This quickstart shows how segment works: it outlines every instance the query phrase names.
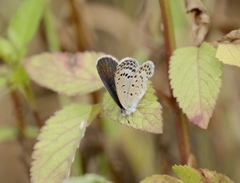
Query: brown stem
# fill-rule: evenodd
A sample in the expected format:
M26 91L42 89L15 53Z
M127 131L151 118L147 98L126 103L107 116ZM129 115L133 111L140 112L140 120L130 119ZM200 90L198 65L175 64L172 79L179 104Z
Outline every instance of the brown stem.
M154 88L156 92L156 97L157 95L158 99L162 100L160 102L162 101L168 105L168 106L172 106L176 104L175 103L172 99L173 98L171 98L162 92L162 91L155 88Z
M183 114L180 109L176 106L175 111L176 109L176 130L178 143L179 149L180 154L181 164L187 164L189 156L190 156L190 150L188 134L188 128L187 121L183 119Z
M166 60L169 62L171 56L173 51L174 51L176 47L175 42L174 30L172 24L172 19L170 7L169 2L166 0L159 0L160 4L160 6L162 18L164 30L163 31L165 41L166 53Z
M15 110L16 114L17 126L18 124L19 133L20 137L24 137L24 127L25 129L24 119L23 115L21 111L22 106L21 105L18 94L17 95L17 91L12 91L11 94L11 96Z
M39 129L43 126L43 121L41 119L37 109L36 99L31 86L30 83L28 86L27 84L24 88L28 98L28 101L32 110L33 116L35 119L37 125Z
M85 30L84 24L82 20L83 20L82 15L81 17L81 12L79 14L78 11L81 11L82 11L83 7L84 6L80 6L78 10L77 7L77 5L75 0L70 0L70 3L72 11L72 15L71 17L74 23L74 25L76 25L75 31L77 39L77 46L79 51L84 51L88 49L89 47L89 43L87 39L87 32Z
M169 84L169 86L171 95L171 99L173 102L173 110L175 114L176 128L179 151L181 160L181 164L187 164L187 161L190 154L190 146L188 128L188 121L184 120L182 112L178 106L176 99L173 96L172 90L171 89ZM172 54L175 49L175 39L173 26L170 7L169 0L159 0L161 13L163 24L164 29L163 31L165 43L166 50L166 54L167 68L169 72L170 64L170 58Z
M43 126L43 123L37 110L33 109L33 115L36 121L36 123L39 129Z

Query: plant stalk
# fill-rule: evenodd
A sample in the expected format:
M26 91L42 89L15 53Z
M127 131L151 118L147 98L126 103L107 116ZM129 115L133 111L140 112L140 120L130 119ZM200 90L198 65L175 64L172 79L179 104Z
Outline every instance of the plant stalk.
M81 4L81 2L77 5L75 0L70 0L70 4L72 11L72 19L76 26L75 31L77 39L77 44L78 50L82 52L88 50L90 46L89 43L88 37L87 35L87 31L85 31L85 28L82 15L81 13L82 12L78 13L79 9L81 11L84 7L83 6L83 1Z
M37 106L36 101L35 95L32 89L32 87L29 82L24 88L25 92L27 95L28 101L30 105L32 110L33 116L39 129L43 126L43 122L40 117Z
M17 93L17 91L12 91L11 94L11 96L13 103L15 109L17 122L18 128L20 130L18 130L20 138L25 136L24 133L25 126L24 122L24 118L22 113L21 110L22 107L20 102L19 97Z
M184 116L180 108L179 107L177 102L173 95L172 89L170 87L170 78L169 81L169 85L171 96L170 95L172 102L173 100L173 111L175 116L176 126L176 130L178 143L181 162L181 164L187 164L189 156L190 156L190 144L189 139L188 122ZM169 71L170 65L170 58L176 48L174 31L172 18L171 13L170 4L169 0L159 0L161 14L162 18L163 26L163 31L165 43L166 53L167 71Z

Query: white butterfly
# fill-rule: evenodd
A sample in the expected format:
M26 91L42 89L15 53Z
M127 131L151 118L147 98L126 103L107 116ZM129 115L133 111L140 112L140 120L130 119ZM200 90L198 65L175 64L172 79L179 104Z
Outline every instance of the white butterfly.
M129 115L135 112L138 106L139 101L140 101L146 92L147 88L147 82L154 72L154 65L152 61L148 61L140 66L138 62L133 59L128 57L123 59L118 63L117 59L111 56L107 55L99 58L97 62L97 69L101 79L109 93L116 103L121 109L121 112L123 116Z

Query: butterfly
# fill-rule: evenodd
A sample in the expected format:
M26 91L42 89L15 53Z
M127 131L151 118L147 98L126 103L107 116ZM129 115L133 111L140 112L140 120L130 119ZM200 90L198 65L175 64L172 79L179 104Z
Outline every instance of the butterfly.
M100 57L97 61L97 69L100 77L107 90L117 105L120 107L122 116L130 115L136 111L139 102L142 98L146 92L147 88L147 81L153 76L154 70L154 65L152 61L147 61L141 65L135 60L131 58L127 57L118 62L118 60L110 55Z

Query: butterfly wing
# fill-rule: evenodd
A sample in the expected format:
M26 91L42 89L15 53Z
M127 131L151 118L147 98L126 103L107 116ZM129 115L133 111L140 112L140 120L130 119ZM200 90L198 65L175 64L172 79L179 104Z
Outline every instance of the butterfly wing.
M98 59L96 68L97 66L98 73L101 79L104 84L105 88L107 89L109 93L116 103L120 108L124 108L123 107L120 102L116 91L116 87L114 79L114 76L117 68L118 62L114 57L110 56L106 55L108 56L103 56Z
M123 61L122 59L117 67L114 80L115 78L116 89L118 96L120 102L124 109L128 109L131 105L128 100L127 100L130 94L129 91L133 78L139 67L139 65L137 61L131 58L124 58Z
M123 107L126 111L125 115L126 114L130 114L135 111L140 100L141 100L147 89L147 82L149 78L153 75L154 68L154 64L150 61L145 62L142 66L139 66L138 62L133 59L129 58L126 58L121 61L117 67L117 69L115 75L115 79L117 94L120 102Z
M152 76L154 72L154 65L152 61L148 61L141 65L135 74L131 82L129 90L129 94L126 100L128 101L128 105L136 108L139 102L142 98L146 92L147 88L147 82Z

